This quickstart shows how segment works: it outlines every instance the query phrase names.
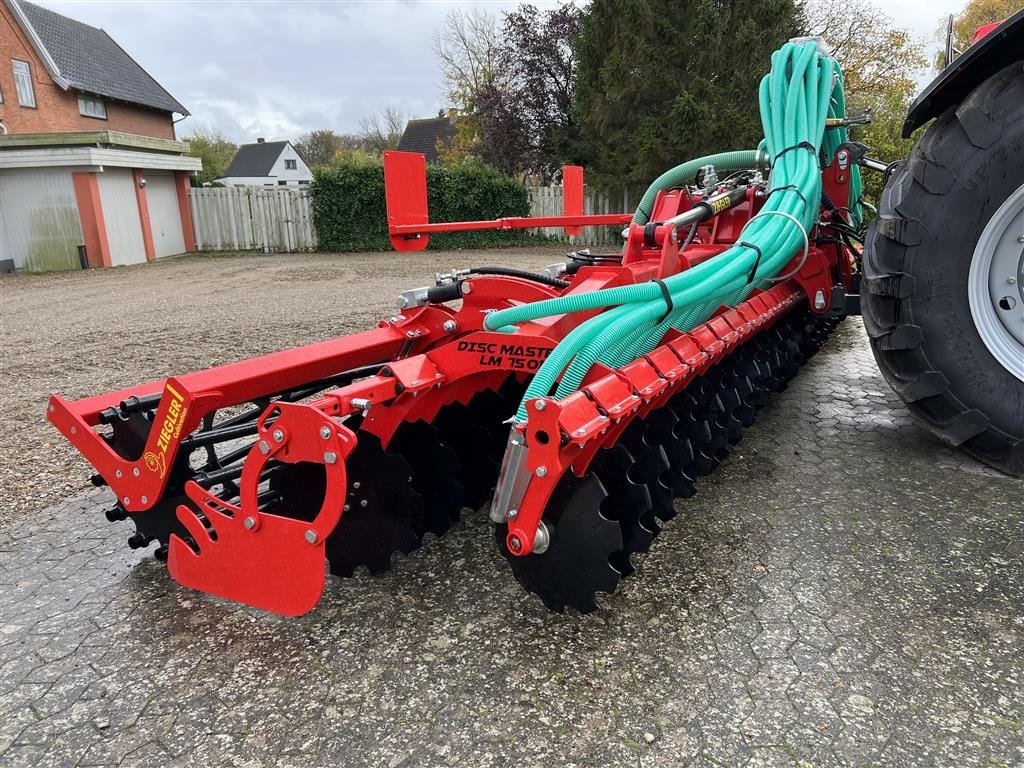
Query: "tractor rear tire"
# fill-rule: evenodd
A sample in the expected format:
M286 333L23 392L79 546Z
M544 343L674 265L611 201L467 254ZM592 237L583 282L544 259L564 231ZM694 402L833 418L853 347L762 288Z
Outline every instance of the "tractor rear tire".
M878 217L869 228L863 256L862 313L874 355L881 372L909 409L939 437L995 468L1014 476L1024 476L1024 288L1024 101L1024 63L1018 62L985 80L958 106L950 108L928 128L907 159L891 176L881 198Z

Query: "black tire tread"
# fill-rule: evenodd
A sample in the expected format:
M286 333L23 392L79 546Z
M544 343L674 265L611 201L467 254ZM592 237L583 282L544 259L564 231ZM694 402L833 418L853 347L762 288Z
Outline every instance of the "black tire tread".
M926 351L929 333L935 334L937 329L926 327L926 319L915 320L912 302L921 300L931 289L924 274L930 228L940 224L936 217L942 215L941 200L956 187L961 160L1000 141L1009 127L1024 119L1024 61L1001 70L976 88L959 106L950 108L928 128L906 162L894 172L883 193L878 216L869 229L865 245L862 302L863 318L875 359L883 375L912 412L936 435L997 469L1015 476L1024 475L1024 426L1002 417L997 424L982 405L970 403L969 386L952 366L942 364Z

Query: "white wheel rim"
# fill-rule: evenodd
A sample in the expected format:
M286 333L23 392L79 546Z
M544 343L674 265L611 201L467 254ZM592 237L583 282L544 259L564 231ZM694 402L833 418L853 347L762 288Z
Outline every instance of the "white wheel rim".
M982 232L971 260L968 283L968 293L972 318L979 335L989 351L1002 366L1017 378L1024 382L1024 185L1021 185L997 210Z

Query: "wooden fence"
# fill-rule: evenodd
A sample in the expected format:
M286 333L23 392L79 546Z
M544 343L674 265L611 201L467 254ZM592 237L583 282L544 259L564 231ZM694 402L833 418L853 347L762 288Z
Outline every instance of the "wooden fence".
M317 244L312 212L312 197L310 189L296 189L249 186L190 188L193 223L199 250L261 250L265 252L287 252L316 250Z
M585 227L579 236L567 237L561 228L540 228L532 231L581 247L596 246L620 247L623 242L621 235L622 227L603 226L597 227ZM584 214L632 213L635 203L631 207L631 196L627 189L617 193L607 190L592 189L588 187L585 191L584 200ZM552 216L563 215L563 206L562 187L559 185L527 187L530 197L530 216Z
M313 222L311 189L239 186L226 188L210 187L190 188L190 196L197 247L201 250L261 250L265 252L311 251L317 249L317 238ZM584 227L581 235L568 238L560 228L537 229L533 231L579 247L603 247L616 248L622 245L621 227ZM616 193L588 188L585 192L584 211L588 214L631 212L635 203L627 191ZM529 186L530 216L547 216L562 215L562 186Z

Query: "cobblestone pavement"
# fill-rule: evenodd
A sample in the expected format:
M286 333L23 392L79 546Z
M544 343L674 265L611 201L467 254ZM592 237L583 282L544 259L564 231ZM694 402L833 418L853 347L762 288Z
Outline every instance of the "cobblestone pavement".
M939 444L917 427L879 376L858 320L847 321L792 385L765 409L736 452L684 507L621 590L592 616L550 614L511 579L482 514L400 562L384 577L331 580L318 608L299 620L282 619L194 593L173 583L158 563L124 547L130 525L104 522L105 491L88 492L0 533L3 590L0 761L1 765L246 766L631 765L760 766L1024 766L1024 523L1021 482L1002 477Z

